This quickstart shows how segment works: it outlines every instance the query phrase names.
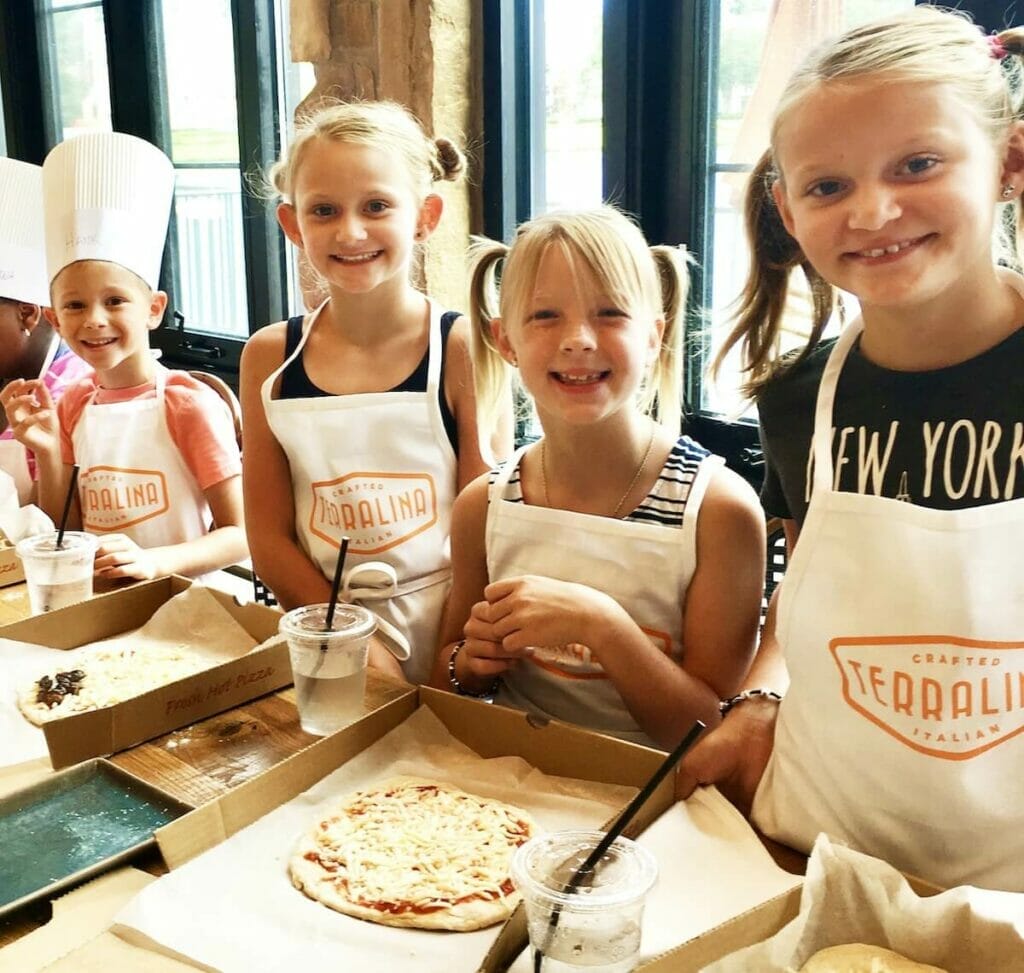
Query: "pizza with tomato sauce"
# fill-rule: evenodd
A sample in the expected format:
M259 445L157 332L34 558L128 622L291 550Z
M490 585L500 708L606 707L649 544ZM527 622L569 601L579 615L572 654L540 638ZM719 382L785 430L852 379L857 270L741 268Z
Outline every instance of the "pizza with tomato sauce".
M322 812L312 828L302 836L289 862L292 884L311 898L347 915L387 925L458 931L476 930L507 919L521 898L509 878L512 853L537 831L529 813L514 806L466 792L451 785L412 777L400 777L351 795Z

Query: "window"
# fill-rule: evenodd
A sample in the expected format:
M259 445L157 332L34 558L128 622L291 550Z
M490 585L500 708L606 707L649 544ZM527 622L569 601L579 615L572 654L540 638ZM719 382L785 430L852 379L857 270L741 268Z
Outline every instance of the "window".
M559 200L561 182L550 174L562 132L573 132L570 144L581 151L597 143L576 127L601 122L602 196L636 215L652 243L686 243L701 261L694 274L694 305L707 310L692 316L685 394L690 417L689 431L756 484L761 476L756 424L752 411L739 418L738 371L714 387L703 373L725 331L730 304L741 290L748 261L740 214L745 176L767 143L768 118L784 80L812 43L830 33L911 6L915 0L670 0L507 0L484 6L484 165L485 231L507 241L515 224ZM986 31L1004 27L1002 7L971 0L961 4ZM563 63L582 84L572 102L577 116L568 119L557 94ZM600 57L580 53L599 32L602 39ZM589 170L579 161L575 190L588 186ZM802 340L797 302L792 343Z
M301 305L272 205L249 191L249 177L268 167L279 154L284 122L312 84L311 71L301 69L282 55L287 26L287 0L5 0L0 11L0 85L5 95L6 138L11 155L38 163L59 140L85 130L118 130L142 137L162 148L175 164L176 189L161 282L170 295L169 313L152 339L170 365L207 368L234 378L242 344L250 332Z

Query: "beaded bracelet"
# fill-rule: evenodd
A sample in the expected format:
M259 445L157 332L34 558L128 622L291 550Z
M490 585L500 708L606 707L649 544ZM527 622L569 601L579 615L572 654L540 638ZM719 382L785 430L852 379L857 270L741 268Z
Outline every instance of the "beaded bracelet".
M483 699L493 696L497 688L498 679L495 679L493 684L487 689L481 692L476 692L466 688L458 679L456 675L456 661L459 653L465 645L465 638L456 642L450 655L448 665L448 674L450 683L453 689L460 695Z
M770 689L764 688L756 688L743 691L725 700L720 701L719 706L720 715L723 717L729 713L736 705L747 700L758 697L764 697L781 703L782 696L778 693Z

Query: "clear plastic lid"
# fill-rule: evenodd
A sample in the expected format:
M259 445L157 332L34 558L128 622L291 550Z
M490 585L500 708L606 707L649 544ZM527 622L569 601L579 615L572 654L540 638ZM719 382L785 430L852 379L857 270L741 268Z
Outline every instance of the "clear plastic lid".
M512 879L523 895L535 899L543 899L574 911L601 910L635 901L647 894L657 878L657 862L651 853L628 838L618 837L590 872L573 891L569 886L577 870L581 867L604 836L604 832L592 830L554 832L535 837L517 849L512 864Z
M329 632L336 636L343 636L347 640L356 640L368 637L376 630L377 620L374 614L362 606L340 603L336 607L329 630L326 624L329 606L325 603L300 607L285 614L279 622L279 633L292 638L314 638Z

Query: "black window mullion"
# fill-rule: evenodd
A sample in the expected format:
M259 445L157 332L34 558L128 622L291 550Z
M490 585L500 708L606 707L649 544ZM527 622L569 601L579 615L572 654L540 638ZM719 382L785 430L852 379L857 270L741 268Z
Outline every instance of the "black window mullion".
M286 249L272 206L253 193L247 192L245 174L265 172L278 156L280 149L280 123L277 93L277 57L274 33L273 6L271 0L232 0L237 88L239 148L243 178L242 211L250 334L269 322L278 320L288 313Z
M47 61L52 59L52 45L43 0L4 0L0 5L0 70L7 149L9 157L40 165L48 150L56 142L56 113L47 92L52 92L55 86L44 84L44 69Z

